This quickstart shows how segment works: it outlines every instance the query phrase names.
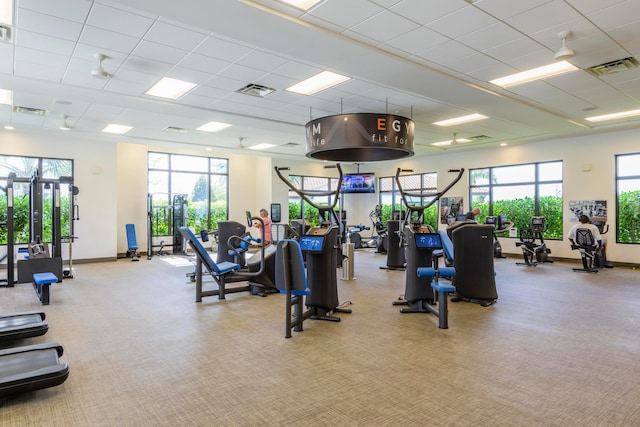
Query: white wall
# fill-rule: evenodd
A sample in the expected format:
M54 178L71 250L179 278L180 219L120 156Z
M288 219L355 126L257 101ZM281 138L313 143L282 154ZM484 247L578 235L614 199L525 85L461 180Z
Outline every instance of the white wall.
M0 136L1 140L0 153L4 155L15 155L69 159L74 159L74 185L80 189L76 199L79 209L79 219L75 224L75 234L79 238L74 242L73 251L74 259L86 259L115 258L118 237L117 206L118 188L117 190L116 148L115 144L85 140L79 135L63 131L41 132L27 132L1 131ZM68 260L68 246L63 244L63 257Z
M75 230L79 238L74 245L74 259L115 258L116 254L127 252L125 223L136 224L138 245L143 253L146 249L147 151L170 151L161 148L123 142L85 140L81 134L60 131L38 132L0 131L0 154L74 159L75 173L75 184L80 190L77 200L80 207L80 217ZM515 146L458 153L445 153L391 162L372 162L360 166L360 172L374 172L379 176L394 176L398 167L414 169L416 173L437 172L439 189L443 189L454 175L446 172L450 169L463 167L467 169L562 159L564 167L564 234L573 223L569 222L568 200L606 200L609 212L608 255L611 261L637 263L640 258L640 245L615 245L615 154L639 152L640 130L629 130ZM335 169L324 169L325 163L314 160L296 160L246 156L238 154L227 155L205 150L173 150L175 153L225 157L230 159L230 219L244 223L245 210L249 210L255 215L262 207L269 209L270 203L280 203L282 207L282 223L287 222L287 186L278 179L273 169L276 166L292 168L285 175L337 176ZM345 195L344 207L348 215L348 223L370 225L369 214L377 202L377 195ZM565 241L548 241L553 256L567 258L579 258ZM468 204L468 173L447 195L463 196ZM517 253L514 239L502 239L503 252ZM356 172L356 165L345 162L342 166L345 173ZM591 171L583 171L585 165L591 165Z

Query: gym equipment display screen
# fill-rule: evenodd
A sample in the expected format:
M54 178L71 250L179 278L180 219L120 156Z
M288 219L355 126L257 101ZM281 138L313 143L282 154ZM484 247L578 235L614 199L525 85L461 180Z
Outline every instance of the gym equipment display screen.
M442 245L441 236L437 233L414 233L415 239L416 247L423 249L431 249L433 250L438 249L442 249Z
M302 251L315 252L321 252L323 248L324 242L324 236L302 235L304 236L300 236L299 241L300 247Z
M341 186L341 192L346 193L375 193L375 173L363 173L361 174L347 174L343 175Z

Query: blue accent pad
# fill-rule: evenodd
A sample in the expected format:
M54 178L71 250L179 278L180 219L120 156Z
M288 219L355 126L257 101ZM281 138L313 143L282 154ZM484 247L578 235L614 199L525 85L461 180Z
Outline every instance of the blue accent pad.
M130 251L137 250L138 248L135 229L135 225L133 224L126 224L125 227L126 228L127 240L128 250Z
M454 250L452 241L444 230L439 230L438 233L441 237L442 246L445 257L450 261L453 261L454 257Z
M435 275L435 269L432 267L418 267L417 270L417 277L434 277Z
M439 276L447 278L455 276L456 272L454 267L441 267L439 270Z
M209 272L218 275L222 275L227 274L233 271L237 271L241 269L241 265L226 261L219 264L216 264L202 245L197 239L191 230L186 227L180 227L180 232L189 242L189 243L196 252L199 257L205 265Z
M276 252L276 285L279 289L280 293L286 294L286 283L289 282L291 294L296 296L309 295L310 291L307 286L307 279L304 268L304 261L300 244L296 240L288 239L278 241ZM285 277L285 269L283 263L287 261L287 258L290 263L289 271L290 277ZM288 251L286 257L283 251Z
M455 286L445 283L441 283L438 281L433 281L430 286L438 292L445 292L443 293L451 292L455 292L456 290Z
M47 284L56 283L59 281L58 277L54 274L50 272L46 272L44 273L37 273L33 274L33 278L35 283L38 285L42 285Z

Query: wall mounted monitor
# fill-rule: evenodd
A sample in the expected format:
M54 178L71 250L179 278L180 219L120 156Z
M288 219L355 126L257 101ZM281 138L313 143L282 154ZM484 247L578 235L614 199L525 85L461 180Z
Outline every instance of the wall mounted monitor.
M374 173L359 173L357 174L346 174L342 176L341 192L346 194L355 193L375 193L376 189L375 187L376 181Z

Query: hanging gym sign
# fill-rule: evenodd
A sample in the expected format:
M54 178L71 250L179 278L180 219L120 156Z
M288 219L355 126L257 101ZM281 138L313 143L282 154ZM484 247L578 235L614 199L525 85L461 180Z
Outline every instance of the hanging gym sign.
M354 113L329 116L313 120L306 124L307 157L330 161L369 161L396 160L414 155L414 136L415 124L410 118L390 114Z

